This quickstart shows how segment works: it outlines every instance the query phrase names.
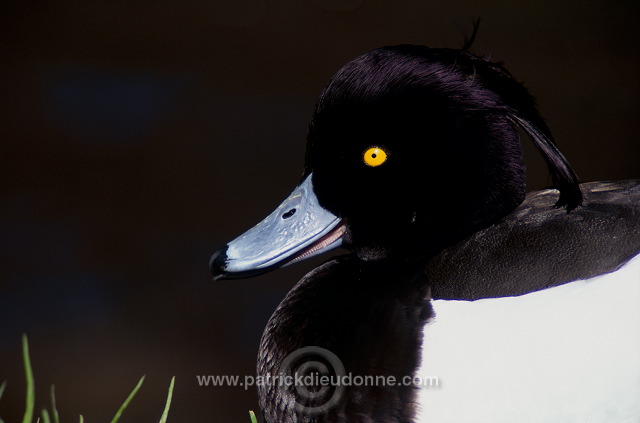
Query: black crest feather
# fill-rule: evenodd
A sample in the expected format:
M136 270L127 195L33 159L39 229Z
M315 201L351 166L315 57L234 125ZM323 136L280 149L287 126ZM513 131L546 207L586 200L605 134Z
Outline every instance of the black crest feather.
M543 156L547 163L553 180L553 186L559 190L560 196L555 205L557 207L561 207L565 206L569 212L577 207L582 203L583 197L579 185L579 180L577 176L562 153L558 149L552 139L546 134L526 119L516 114L511 114L510 119L527 133Z
M560 195L555 207L566 207L569 212L582 204L583 196L579 186L579 179L567 160L557 147L550 130L539 113L534 99L524 85L518 81L499 63L493 63L485 59L473 55L463 50L460 54L465 54L475 63L474 70L483 74L482 78L484 86L501 97L505 113L511 122L521 128L532 140L534 144L545 160L552 178L552 185L559 190Z
M464 51L469 51L476 39L478 33L481 20L482 19L478 18L473 22L473 28L472 33L468 38L465 34L465 38L464 43L462 49Z

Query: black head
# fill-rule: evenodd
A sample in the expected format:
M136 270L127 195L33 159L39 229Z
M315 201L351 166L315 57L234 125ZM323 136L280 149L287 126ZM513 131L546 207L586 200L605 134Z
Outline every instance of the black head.
M402 45L377 49L358 57L346 65L332 78L318 100L309 130L305 173L312 173L315 192L321 205L347 222L348 230L345 241L365 259L388 255L390 251L400 251L399 246L413 248L418 245L434 250L499 220L521 203L525 195L525 171L516 124L528 132L543 151L562 194L560 205L575 207L581 200L576 178L564 159L554 147L550 132L538 114L532 96L502 66L473 55L464 50L434 49L421 46ZM365 154L374 146L386 152L386 160L375 167L366 163Z
M537 111L533 98L501 65L473 55L466 50L436 49L420 46L403 45L377 49L358 57L340 69L320 95L309 129L305 172L300 185L269 217L216 254L212 260L212 269L217 278L243 277L267 271L341 244L355 251L362 260L374 260L395 255L403 259L421 258L437 252L453 242L498 221L516 208L525 197L525 172L517 126L528 134L546 159L555 185L561 191L557 206L578 207L582 198L576 176L563 156L556 148L549 130Z

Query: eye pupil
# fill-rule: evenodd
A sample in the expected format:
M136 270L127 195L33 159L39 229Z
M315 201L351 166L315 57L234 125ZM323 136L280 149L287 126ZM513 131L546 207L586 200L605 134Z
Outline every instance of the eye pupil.
M370 156L375 159L377 156L378 155L374 153Z

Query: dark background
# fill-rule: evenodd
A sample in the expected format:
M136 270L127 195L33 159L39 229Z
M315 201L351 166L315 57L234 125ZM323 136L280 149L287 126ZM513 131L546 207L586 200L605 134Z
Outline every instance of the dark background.
M560 146L584 181L640 177L639 106L639 4L637 0L536 1L455 2L346 0L214 1L179 0L62 2L4 1L0 6L0 378L10 381L0 404L0 414L8 423L19 421L25 398L19 335L28 333L37 385L37 406L47 406L48 385L55 382L59 409L66 421L76 421L81 412L87 422L108 422L141 375L148 377L121 422L151 422L159 420L170 378L178 376L169 422L249 422L247 410L257 408L256 391L239 388L199 388L196 374L253 374L258 342L267 319L289 287L315 264L308 262L252 280L211 282L207 263L212 251L264 217L293 188L301 173L307 124L316 96L330 76L350 58L381 45L408 43L459 48L475 17L484 19L474 51L500 60L532 90ZM526 140L531 188L544 187L548 182L544 166Z

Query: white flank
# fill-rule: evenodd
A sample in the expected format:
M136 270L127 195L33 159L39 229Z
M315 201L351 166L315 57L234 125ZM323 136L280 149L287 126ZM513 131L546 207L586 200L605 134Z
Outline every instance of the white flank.
M418 422L433 423L498 423L502 422L623 423L640 422L640 255L615 272L521 296L469 301L434 301L435 317L425 326L422 365L416 375L438 377L439 387L421 387L418 399L421 407Z

